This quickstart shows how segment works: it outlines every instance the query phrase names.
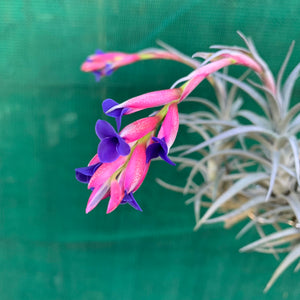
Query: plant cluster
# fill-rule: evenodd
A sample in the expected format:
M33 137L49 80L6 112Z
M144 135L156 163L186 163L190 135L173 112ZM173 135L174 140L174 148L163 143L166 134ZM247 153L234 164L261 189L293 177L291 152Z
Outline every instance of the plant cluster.
M161 42L162 49L149 49L133 54L118 52L105 53L98 51L87 59L82 66L83 71L95 73L96 79L110 74L121 66L147 59L165 59L174 60L189 66L193 69L188 75L180 79L169 89L147 93L130 99L120 104L111 99L104 100L102 105L104 113L116 119L118 132L120 129L122 116L155 107L162 107L151 114L128 125L118 133L109 123L99 119L96 124L96 132L100 140L97 153L87 167L76 169L76 176L79 181L86 183L92 191L87 207L87 213L104 199L110 197L107 212L111 212L121 204L128 203L136 209L141 210L133 195L144 180L152 160L158 156L170 164L178 163L180 168L186 168L190 170L185 186L175 186L158 179L160 184L170 189L193 196L185 202L194 205L196 223L195 230L204 224L223 222L227 228L243 220L248 220L238 234L238 238L254 227L258 233L259 239L243 247L241 251L255 251L273 254L277 259L279 253L288 253L274 273L265 289L266 292L282 272L292 263L300 258L300 168L299 157L300 103L292 105L292 92L300 71L300 63L296 66L283 82L284 73L293 49L292 44L279 72L276 80L265 61L260 57L251 39L245 37L239 32L247 47L215 46L211 47L215 52L208 53L199 52L189 57ZM179 124L187 127L189 132L200 137L195 145L182 145L171 149L177 134ZM214 89L217 101L188 96L206 78ZM178 111L178 105L182 102L196 102L200 110L184 114ZM229 65L241 65L247 68L245 73L239 78L231 77L226 70ZM256 104L249 110L243 103L250 100ZM259 81L249 79L250 72L256 74ZM295 270L300 269L299 262Z

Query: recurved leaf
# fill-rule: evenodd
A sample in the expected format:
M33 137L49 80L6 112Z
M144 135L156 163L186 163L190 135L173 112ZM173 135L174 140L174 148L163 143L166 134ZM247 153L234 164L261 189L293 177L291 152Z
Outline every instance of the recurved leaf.
M267 292L280 275L296 260L300 257L300 245L298 245L289 253L277 268L273 274L271 278L267 284L264 290L264 292Z
M244 189L250 185L266 179L269 177L266 173L252 173L237 181L215 201L214 201L212 205L207 211L198 223L196 224L195 229L196 230L211 216L215 213L217 209L218 209L225 203Z

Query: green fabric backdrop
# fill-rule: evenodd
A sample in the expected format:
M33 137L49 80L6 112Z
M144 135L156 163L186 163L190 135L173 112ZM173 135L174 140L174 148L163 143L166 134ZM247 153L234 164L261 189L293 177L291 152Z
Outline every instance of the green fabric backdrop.
M160 39L189 54L199 51L206 51L211 44L242 44L235 32L239 29L254 39L261 54L276 73L292 39L297 41L289 69L299 61L300 37L299 0L283 1L246 1L228 0L204 1L164 0L142 1L103 0L15 1L1 0L0 5L0 79L0 142L0 300L23 299L120 299L124 300L147 299L205 299L209 300L254 299L300 299L299 273L294 275L290 267L266 296L262 294L263 288L278 263L272 256L260 254L240 254L237 249L256 237L254 234L237 242L234 237L239 228L226 231L219 226L207 226L194 233L193 207L184 205L184 196L163 189L154 182L159 175L168 182L183 183L184 176L162 163L153 163L148 177L136 197L145 212L139 213L125 205L110 215L105 214L106 205L103 203L87 216L84 212L89 194L85 186L75 181L73 168L85 165L94 153L98 142L94 129L95 120L104 117L100 108L101 101L108 97L121 101L148 91L167 88L178 78L189 71L174 62L161 61L143 62L124 68L96 84L92 75L81 73L79 67L84 58L98 48L131 52L155 45L155 40ZM185 136L179 135L177 144L185 142ZM208 96L212 92L202 88L203 95ZM299 81L294 96L299 98Z

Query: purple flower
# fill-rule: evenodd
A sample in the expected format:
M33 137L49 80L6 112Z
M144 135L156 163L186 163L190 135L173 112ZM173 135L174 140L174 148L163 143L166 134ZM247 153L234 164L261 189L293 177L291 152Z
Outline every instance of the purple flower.
M121 125L121 121L122 117L128 110L128 108L122 108L116 109L108 113L106 112L109 110L113 107L117 105L118 105L118 103L112 99L107 99L102 102L102 108L105 114L109 116L114 117L116 120L118 132L120 129Z
M130 205L135 209L141 211L143 210L141 208L136 201L133 196L133 193L132 192L128 194L127 194L126 190L125 193L124 197L121 202L120 204L124 204L128 203Z
M80 182L85 183L89 183L90 179L96 171L101 165L103 163L97 163L87 167L77 168L75 169L75 173L76 179Z
M113 72L113 68L111 64L107 63L103 69L101 70L95 70L91 72L94 74L95 78L96 81L99 82L102 76L108 76L112 74ZM87 60L88 62L88 59Z
M111 125L107 122L102 120L98 120L96 124L95 129L96 133L100 140L98 147L98 151L97 151L100 161L104 163L109 163L114 161L120 156L127 156L130 152L130 147L124 140L124 139L119 136Z
M147 147L146 152L146 162L148 163L150 160L159 156L168 163L172 165L175 165L175 163L171 161L167 155L168 153L168 147L165 141L165 138L160 138L154 137L151 139L155 142L153 143Z

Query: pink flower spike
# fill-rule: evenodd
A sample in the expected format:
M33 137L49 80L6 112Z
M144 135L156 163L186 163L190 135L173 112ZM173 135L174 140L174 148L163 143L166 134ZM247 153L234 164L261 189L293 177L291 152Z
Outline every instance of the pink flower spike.
M168 110L157 137L161 139L164 138L166 143L168 147L168 149L170 149L174 142L176 138L178 131L179 126L179 122L178 107L177 103L173 103L169 106Z
M122 156L121 155L118 159L111 163L103 163L97 170L93 175L90 180L88 185L88 189L97 187L103 185L112 175L117 169L123 165L127 158L128 157Z
M169 107L167 113L160 129L157 137L153 137L152 140L155 143L151 143L147 148L146 153L146 160L147 164L150 160L159 156L168 163L172 165L176 164L170 160L168 156L169 150L173 144L176 138L179 126L179 120L177 103L172 103Z
M146 177L144 176L144 172L146 165L146 144L144 143L139 143L135 148L129 161L125 171L124 186L125 191L128 193L132 192L140 183L141 178Z
M222 54L221 57L228 58L230 58L236 61L235 64L242 65L248 67L252 69L256 72L260 74L264 71L263 70L261 66L253 59L248 55L241 52L235 51L231 51L228 53Z
M141 138L150 132L155 129L156 125L157 126L161 119L159 117L155 116L153 117L148 117L140 119L128 125L120 132L120 136L128 143L135 141Z
M164 105L181 98L182 91L183 90L179 88L175 88L173 89L169 89L156 91L144 94L141 95L130 99L109 109L106 113L110 113L116 109L124 108L128 108L128 109L125 114L129 114L145 109Z
M122 66L130 64L135 62L139 60L140 59L138 55L136 54L128 54L120 52L110 52L106 53L102 53L96 54L89 56L87 60L82 64L81 69L82 71L87 72L91 72L99 70L103 70L105 69L107 65L111 65L111 69L114 70Z
M94 189L89 198L86 209L86 214L88 213L96 207L99 203L99 202L107 197L108 197L110 188L109 181L106 181L101 187L100 185L95 188Z
M140 179L138 183L134 189L133 188L133 192L137 191L143 182L148 172L150 166L150 162L148 163L146 163L143 173L143 174Z
M194 71L189 75L188 74L188 78L192 78L184 84L184 86L182 94L180 98L180 101L184 100L201 82L203 80L208 76L213 73L226 66L231 65L235 63L235 60L234 60L230 58L223 58L223 59L207 64Z
M124 196L124 189L123 191L120 185L116 179L113 179L111 183L111 196L108 205L106 213L108 214L110 213L118 207L122 200Z
M90 161L88 164L88 166L90 166L100 162L98 154L96 154Z

